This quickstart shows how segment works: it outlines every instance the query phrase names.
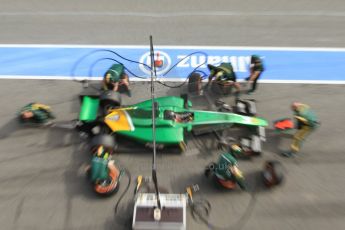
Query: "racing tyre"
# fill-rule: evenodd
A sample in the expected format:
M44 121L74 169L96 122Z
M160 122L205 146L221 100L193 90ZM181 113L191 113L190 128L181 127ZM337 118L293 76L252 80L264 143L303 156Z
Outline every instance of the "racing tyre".
M278 161L266 161L264 167L263 174L262 172L263 181L266 187L270 188L274 186L278 185L282 183L284 179L284 169L282 164Z
M94 190L96 193L98 195L102 197L107 197L112 195L118 191L119 190L120 182L121 181L117 181L115 185L110 189L106 190L106 187L110 187L112 185L102 186L98 185L94 185ZM101 188L101 192L100 190ZM102 191L103 190L105 191Z
M188 80L188 91L191 93L200 93L202 81L201 75L199 73L193 72L190 76Z
M115 193L119 190L120 182L117 177L117 179L112 181L111 180L107 180L104 184L96 184L92 183L91 185L92 185L94 191L97 195L105 197L110 196ZM86 172L86 176L88 180L91 178L91 167L89 167Z
M119 108L117 107L121 106L121 97L120 93L113 91L104 91L100 96L100 105L106 115L110 109Z
M117 166L113 164L110 166L108 166L109 170L109 178L99 183L92 183L93 187L93 190L100 196L106 197L111 195L115 193L119 190L120 180L119 182L120 176L120 171L117 167ZM91 171L91 167L90 170L88 171Z
M235 184L237 183L231 180L223 180L216 177L215 176L218 185L222 187L223 188L230 190L231 190L235 189L237 185Z
M105 147L106 148L111 149L115 149L117 146L117 144L114 136L110 135L107 135L102 134L95 136L91 141L91 148L94 149L96 147L101 145Z

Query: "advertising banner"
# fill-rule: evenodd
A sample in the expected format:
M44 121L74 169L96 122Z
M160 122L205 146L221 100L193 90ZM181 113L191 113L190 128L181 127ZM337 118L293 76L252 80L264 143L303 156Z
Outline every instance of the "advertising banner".
M159 79L163 80L182 81L193 71L198 71L204 76L209 74L206 64L218 65L223 62L231 62L239 80L249 76L250 55L257 54L263 59L265 70L260 80L268 82L285 82L308 82L319 81L339 83L345 82L345 49L307 48L241 47L194 47L172 46L155 46L155 54L156 72ZM79 78L100 79L111 65L115 63L124 63L131 80L144 80L150 77L150 67L149 46L88 46L56 45L0 45L0 78L55 79L68 79Z

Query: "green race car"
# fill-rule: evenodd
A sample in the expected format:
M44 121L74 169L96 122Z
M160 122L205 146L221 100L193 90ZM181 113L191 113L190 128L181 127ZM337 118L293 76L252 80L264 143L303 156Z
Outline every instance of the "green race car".
M267 126L267 121L261 118L239 115L234 113L210 111L196 110L192 109L192 103L185 98L173 96L155 98L156 143L164 146L171 145L184 145L185 141L184 131L192 131L195 126L209 126L212 131L212 126L217 125L236 124L248 126ZM87 95L81 96L81 109L79 119L83 126L89 127L93 127L96 121L106 126L110 132L133 139L140 143L149 144L153 142L152 127L152 101L148 100L129 106L120 106L121 103L119 95L115 92L104 92L107 94L101 96ZM103 115L100 120L99 113L103 109Z

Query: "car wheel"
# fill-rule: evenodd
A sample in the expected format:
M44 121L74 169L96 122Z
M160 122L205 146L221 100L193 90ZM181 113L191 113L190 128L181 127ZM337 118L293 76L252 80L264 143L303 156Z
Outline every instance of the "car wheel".
M263 180L264 184L268 187L270 187L281 184L283 182L284 178L284 169L282 164L278 161L266 161L264 167L263 174L262 172Z
M192 93L199 93L199 92L201 89L202 79L200 74L195 72L191 74L188 80L188 91Z
M96 189L96 185L94 189L97 194L98 195L102 197L107 197L112 195L118 191L119 190L120 182L121 181L117 181L115 186L111 189L106 191L107 192L101 192ZM100 187L103 187L105 188L110 185L110 183L105 183L105 184ZM98 186L100 186L99 184Z
M101 107L103 110L104 114L107 114L110 109L114 109L120 107L121 105L121 96L118 92L112 91L104 91L100 96L100 103Z

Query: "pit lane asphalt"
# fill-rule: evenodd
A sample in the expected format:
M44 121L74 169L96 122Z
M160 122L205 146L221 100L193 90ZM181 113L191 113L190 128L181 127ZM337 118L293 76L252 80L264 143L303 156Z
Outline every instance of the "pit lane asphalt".
M249 0L245 1L237 0L218 0L214 1L200 0L177 0L173 1L163 0L158 2L153 0L139 1L97 0L97 2L90 0L59 1L51 0L21 0L17 1L7 0L2 0L0 12L1 43L46 44L95 44L140 45L148 44L148 36L153 34L156 45L182 45L255 46L263 46L334 47L344 47L345 32L343 28L345 17L345 3L341 0L324 1L320 0L301 0L297 1L275 0Z
M199 184L202 195L210 201L213 207L210 219L221 226L231 225L237 229L323 229L327 227L334 229L343 229L345 211L344 182L345 144L343 140L344 130L342 123L344 115L344 86L336 85L294 85L261 84L259 90L255 95L242 97L257 99L259 115L270 121L291 115L289 105L293 100L302 101L312 106L322 121L322 125L305 144L300 155L294 159L286 159L279 156L279 151L288 147L289 135L280 135L268 129L263 155L248 161L241 160L239 164L246 176L251 188L255 190L255 200L246 193L237 190L232 192L217 189L212 182L203 177L203 169L208 163L217 159L218 153L213 136L190 137L189 150L183 154L164 150L158 154L158 176L160 184L173 192L182 192L185 186L195 183ZM123 218L114 216L114 206L119 196L102 199L93 194L81 169L90 159L87 147L75 132L52 128L31 128L18 126L14 118L17 109L31 101L37 101L51 105L60 121L75 119L78 115L79 103L77 96L81 89L80 84L69 81L22 80L20 89L15 81L3 80L0 89L1 116L0 127L0 184L0 223L3 229L130 229L123 225ZM150 176L151 154L139 145L133 145L133 151L125 151L128 147L124 147L114 158L123 166L130 170L133 181L137 175ZM283 163L287 171L285 185L270 191L264 191L260 185L254 185L258 178L258 173L267 159L277 159ZM133 89L133 97L123 96L124 104L130 104L149 97L149 84L136 82ZM129 203L134 188L133 183L121 206L120 215L130 217L130 212L125 208ZM172 90L158 85L157 96L168 95L179 95L185 88ZM206 106L206 97L190 97L196 108L209 109L213 106ZM194 222L188 213L188 229L208 229L201 224ZM124 189L127 181L125 177L121 182L120 194ZM226 101L231 103L234 98L225 96Z
M75 1L31 0L20 1L2 0L0 12L1 44L19 43L30 44L88 44L143 45L148 44L148 36L152 34L156 45L265 46L345 47L344 16L345 4L340 0L329 1L313 0L287 1L279 0L251 1L206 1L202 0L178 1L147 1L138 3L134 1L80 0ZM288 146L289 136L279 137L270 130L263 156L249 161L240 161L240 166L250 182L253 182L265 159L279 159L287 169L286 184L272 191L263 191L258 187L255 203L247 193L221 191L214 188L211 182L202 177L203 166L217 158L217 152L208 150L214 141L209 137L191 140L189 154L160 154L158 159L159 182L174 192L181 192L183 187L192 183L199 183L202 193L213 205L211 220L221 226L232 225L236 229L314 229L345 229L344 166L344 85L290 85L262 84L254 96L258 101L259 114L270 121L290 115L289 104L296 99L309 104L317 111L323 125L312 135L303 148L301 156L296 159L284 159L276 154ZM49 81L1 80L0 89L0 136L0 225L2 229L127 229L123 224L124 220L114 216L114 206L118 196L107 199L100 199L92 193L80 169L91 157L76 134L56 129L20 128L13 118L18 108L31 101L38 101L52 105L60 121L76 118L79 110L77 95L81 88L79 84L67 81ZM116 156L116 160L131 171L133 179L137 174L150 175L150 155L137 149L134 153L123 152ZM150 96L148 86L137 83L131 99L124 96L125 103L133 103ZM187 229L208 229L203 225L194 222L188 213ZM158 95L177 95L181 92L159 88ZM202 107L204 99L193 98L197 107ZM126 182L124 178L120 191L124 189ZM129 194L122 204L128 204Z

